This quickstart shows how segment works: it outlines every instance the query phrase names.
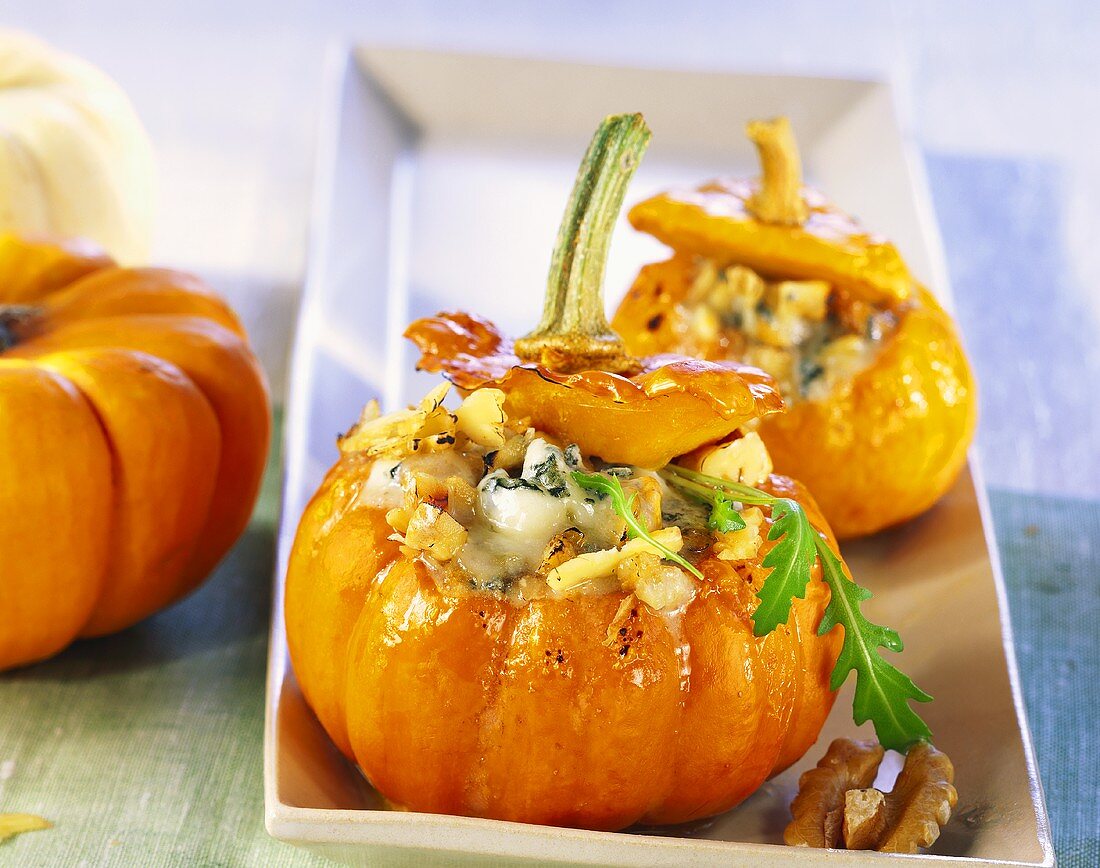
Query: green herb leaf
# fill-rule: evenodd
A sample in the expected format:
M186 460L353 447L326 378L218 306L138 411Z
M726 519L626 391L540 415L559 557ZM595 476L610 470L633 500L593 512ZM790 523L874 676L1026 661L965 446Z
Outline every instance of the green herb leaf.
M753 616L754 635L763 637L788 621L794 598L804 598L816 555L814 541L818 537L798 502L788 499L776 499L771 506L772 525L768 535L768 540L779 540L765 557L761 565L771 569L756 596L760 602Z
M883 658L878 650L881 646L898 653L903 650L902 640L895 630L870 622L861 612L860 603L873 595L847 577L840 561L821 537L817 537L816 548L822 564L824 579L830 588L831 598L818 629L819 635L824 635L839 624L844 628L843 645L831 678L831 689L838 690L851 670L856 671L856 687L852 714L857 724L872 720L878 741L886 748L904 752L915 741L932 738L930 728L908 705L909 700L928 702L933 698L914 684L911 679Z
M704 578L700 571L684 558L655 539L638 520L631 509L635 494L628 499L618 478L596 473L590 474L575 470L571 475L575 482L583 489L596 492L610 497L615 511L626 522L628 533L631 537L644 539L666 559L676 563L700 579Z
M740 513L735 507L734 502L728 498L718 494L713 500L710 514L708 520L708 527L723 533L743 529L747 526Z
M878 739L885 748L904 751L915 741L932 738L928 725L910 708L909 701L928 702L933 698L879 654L879 647L899 652L904 648L900 636L893 629L872 623L861 612L860 603L872 594L849 578L841 562L810 523L801 505L791 499L777 498L750 487L669 464L661 474L667 481L694 499L713 504L718 496L771 507L772 525L768 539L779 540L761 564L772 569L757 595L761 602L753 616L755 636L765 636L789 619L793 598L804 598L814 560L820 559L823 579L830 589L830 599L817 632L823 636L839 624L844 628L843 646L831 676L831 690L838 690L851 670L857 672L853 716L857 725L871 719Z

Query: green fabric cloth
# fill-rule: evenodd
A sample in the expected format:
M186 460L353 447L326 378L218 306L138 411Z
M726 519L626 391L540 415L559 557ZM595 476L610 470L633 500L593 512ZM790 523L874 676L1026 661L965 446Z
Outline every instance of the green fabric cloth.
M278 454L272 457L260 503L248 531L208 583L188 600L117 636L81 643L51 661L0 677L0 811L40 813L57 823L52 830L23 834L0 846L0 865L314 865L322 860L268 838L263 826L262 753L265 664L278 490ZM992 502L1010 595L1018 653L1060 864L1066 868L1100 865L1099 748L1094 715L1100 710L1100 658L1097 647L1100 589L1100 504L993 492Z
M56 823L53 829L20 835L0 845L0 866L58 866L62 865L155 866L319 865L329 863L268 837L263 826L262 753L265 673L279 489L280 458L276 444L250 528L205 585L185 601L116 636L81 642L50 661L0 676L0 811L40 814ZM278 425L274 443L282 442Z
M1095 868L1100 865L1100 683L1100 503L993 491L991 502L1008 593L1018 662L1059 864L1063 868Z

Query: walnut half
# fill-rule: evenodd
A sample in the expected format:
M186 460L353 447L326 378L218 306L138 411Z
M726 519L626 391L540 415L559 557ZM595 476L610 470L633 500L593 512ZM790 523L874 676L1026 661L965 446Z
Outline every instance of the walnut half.
M817 767L803 774L799 782L799 791L791 805L793 818L783 834L788 845L826 848L871 849L883 852L912 853L935 842L957 802L957 793L953 785L953 765L946 755L927 742L917 742L907 752L904 765L891 792L883 793L871 787L884 753L878 744L840 739L833 742Z
M883 748L874 742L837 739L831 743L825 755L814 768L804 773L799 780L799 790L791 806L793 819L784 832L785 842L790 845L823 848L835 848L839 845L846 792L869 787L873 782L884 754Z

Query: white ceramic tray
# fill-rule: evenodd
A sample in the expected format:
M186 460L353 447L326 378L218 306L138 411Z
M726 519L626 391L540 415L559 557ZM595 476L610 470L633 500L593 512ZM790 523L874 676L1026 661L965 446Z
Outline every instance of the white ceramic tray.
M899 244L915 273L945 298L949 291L923 180L896 119L890 88L883 83L838 79L644 70L372 48L333 53L321 136L309 270L293 358L285 428L286 476L275 585L265 744L266 822L271 835L347 862L430 861L688 864L850 864L884 857L778 847L799 773L818 759L831 738L858 733L850 718L850 684L840 697L819 742L798 765L771 781L740 807L712 821L681 828L605 833L392 811L332 746L301 698L288 662L282 616L282 578L295 527L305 502L336 455L335 440L373 396L391 408L421 397L431 379L412 371L413 353L399 335L410 318L456 306L487 314L512 333L523 332L537 320L552 242L580 156L598 119L611 112L643 110L654 132L653 142L628 194L628 204L667 186L754 168L742 124L750 117L788 113L800 138L809 179ZM1004 594L982 489L972 464L953 490L935 510L900 530L844 548L856 577L877 593L867 607L872 618L899 628L907 643L903 666L937 701L920 709L956 766L960 803L929 859L971 864L1052 865L1048 827L1018 685ZM607 280L608 304L614 304L640 265L663 255L659 243L633 232L623 220L613 242Z

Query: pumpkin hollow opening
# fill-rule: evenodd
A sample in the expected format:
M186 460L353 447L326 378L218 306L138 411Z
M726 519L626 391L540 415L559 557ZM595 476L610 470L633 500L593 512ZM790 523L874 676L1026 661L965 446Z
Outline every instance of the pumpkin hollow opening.
M822 401L875 363L897 330L900 319L911 302L892 304L861 298L849 290L824 280L803 280L764 274L740 263L724 263L707 257L680 258L668 264L682 270L679 292L672 311L650 316L644 325L646 333L665 328L676 332L676 349L701 358L733 358L766 371L774 378L788 406L804 401Z

